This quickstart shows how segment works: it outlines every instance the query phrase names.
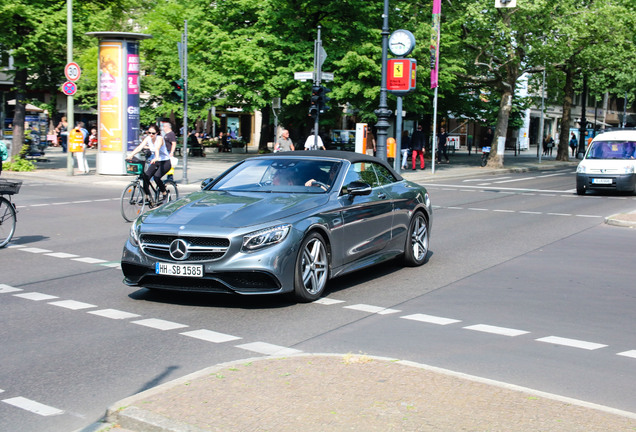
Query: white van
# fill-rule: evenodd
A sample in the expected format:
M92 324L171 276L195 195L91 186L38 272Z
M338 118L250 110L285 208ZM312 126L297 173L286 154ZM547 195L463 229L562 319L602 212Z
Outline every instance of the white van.
M577 194L582 195L588 190L610 190L632 192L636 192L636 129L623 129L602 133L596 136L588 148L584 158L578 165L576 178L577 188Z

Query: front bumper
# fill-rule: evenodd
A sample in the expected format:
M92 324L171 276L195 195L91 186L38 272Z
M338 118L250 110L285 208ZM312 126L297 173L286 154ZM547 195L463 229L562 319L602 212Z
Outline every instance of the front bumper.
M577 188L583 188L587 190L614 190L622 192L634 192L636 189L636 174L603 174L581 173L577 173Z
M150 257L143 253L140 247L133 244L128 240L123 251L121 264L125 285L164 290L236 294L250 295L257 294L277 294L293 291L295 260L298 243L290 236L280 244L252 253L232 252L232 246L223 258L214 261L180 262ZM181 264L202 264L204 269L204 277L187 277L163 275L157 274L155 270L157 262Z

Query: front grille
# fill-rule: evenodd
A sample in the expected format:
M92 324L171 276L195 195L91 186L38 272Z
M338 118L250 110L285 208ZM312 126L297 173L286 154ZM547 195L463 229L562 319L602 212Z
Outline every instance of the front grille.
M164 261L177 262L171 257L169 249L172 242L177 239L185 240L188 244L189 257L185 260L178 262L200 261L208 261L217 260L223 257L227 251L230 245L230 241L226 238L210 237L178 236L174 235L144 234L140 238L140 244L144 253L149 256Z
M147 288L172 290L197 292L220 293L232 293L233 291L217 280L205 278L192 278L168 277L157 275L150 275L143 277L139 284Z

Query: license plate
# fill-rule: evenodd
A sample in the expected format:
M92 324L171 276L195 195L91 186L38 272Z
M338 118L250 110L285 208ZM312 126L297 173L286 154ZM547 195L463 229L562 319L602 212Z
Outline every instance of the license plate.
M613 180L610 178L593 178L592 181L593 184L612 184Z
M189 264L183 264L161 263L156 263L155 272L156 274L165 275L185 277L203 277L203 265Z

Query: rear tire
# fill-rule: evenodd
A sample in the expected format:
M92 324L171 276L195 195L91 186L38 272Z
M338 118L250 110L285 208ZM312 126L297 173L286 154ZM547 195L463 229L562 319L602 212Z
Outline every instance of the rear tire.
M133 221L144 212L146 198L142 186L139 182L132 182L126 186L126 187L122 193L121 198L121 212L122 216L126 221L131 222Z
M329 253L324 239L321 234L315 232L309 234L303 241L299 250L295 265L294 286L294 296L298 302L311 302L320 298L324 291L329 277Z
M16 213L14 208L10 201L0 196L0 248L6 246L11 240L13 236L15 231L16 221Z
M178 189L176 183L170 180L168 180L164 182L168 195L168 199L163 204L167 203L172 202L177 200L179 196Z
M410 223L405 248L404 259L407 266L415 267L424 264L428 255L429 241L428 221L427 220L423 213L418 211L414 215Z

